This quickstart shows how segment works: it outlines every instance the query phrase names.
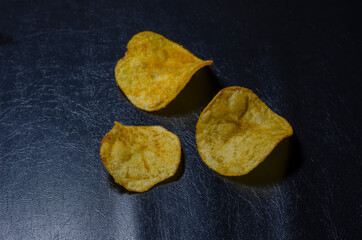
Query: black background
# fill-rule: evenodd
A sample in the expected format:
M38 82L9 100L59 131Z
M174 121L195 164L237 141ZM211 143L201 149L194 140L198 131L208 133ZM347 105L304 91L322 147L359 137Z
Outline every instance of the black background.
M310 1L244 1L83 1L0 1L0 239L361 239L361 119L361 70L359 6L345 1L339 3ZM202 110L220 89L234 85L250 88L274 111L287 119L294 128L294 136L282 142L260 166L246 176L229 178L216 174L201 161L195 143L195 125ZM117 86L114 77L114 67L126 50L126 44L133 35L144 30L154 31L182 45L200 58L214 60L214 64L199 71L175 100L161 111L148 113L138 109L129 102ZM116 185L103 167L99 154L100 141L113 125L113 120L128 125L161 125L180 136L183 151L182 164L176 176L141 194L131 193Z

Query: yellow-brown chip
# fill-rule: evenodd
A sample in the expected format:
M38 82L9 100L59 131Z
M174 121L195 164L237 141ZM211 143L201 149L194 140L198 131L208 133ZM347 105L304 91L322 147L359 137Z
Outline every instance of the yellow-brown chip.
M132 104L141 109L148 111L154 111L163 108L174 99L189 81L194 73L201 68L212 63L212 60L204 61L198 58L180 45L167 39L161 35L148 31L137 33L128 43L126 55L120 60L119 60L115 69L115 76L118 85Z
M100 152L103 164L108 171L112 176L116 182L128 190L136 192L142 192L146 191L156 184L174 175L176 172L180 162L181 152L181 145L178 137L161 126L125 126L115 121L115 125L110 132L106 134L102 141Z
M240 87L229 87L221 90L202 112L197 123L196 130L196 138L198 150L203 161L212 169L220 174L228 176L240 176L248 173L264 160L281 140L290 136L293 134L293 129L287 121L268 108L251 90Z

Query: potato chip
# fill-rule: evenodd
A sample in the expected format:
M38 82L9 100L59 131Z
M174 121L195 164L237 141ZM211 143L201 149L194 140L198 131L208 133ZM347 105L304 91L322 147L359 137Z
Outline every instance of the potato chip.
M220 174L228 176L240 176L248 173L264 160L281 140L293 134L293 129L287 121L268 108L251 90L240 87L229 87L221 90L202 112L197 123L196 130L196 140L199 153L203 161L212 169Z
M149 31L139 33L132 37L127 46L127 51L124 57L118 61L115 71L116 80L118 85L132 104L141 109L148 111L154 111L163 108L174 99L189 81L195 72L204 66L212 64L211 60L207 61L203 61L192 54L180 45L171 41L160 35Z
M161 126L125 126L115 121L115 125L110 132L106 134L102 141L100 152L103 164L108 171L113 177L116 182L128 190L136 192L142 192L146 191L156 184L174 175L176 172L180 162L181 152L181 145L178 137Z

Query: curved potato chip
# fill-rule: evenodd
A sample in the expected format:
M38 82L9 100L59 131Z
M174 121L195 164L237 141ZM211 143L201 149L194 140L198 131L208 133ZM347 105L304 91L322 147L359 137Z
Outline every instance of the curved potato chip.
M172 176L176 173L180 161L181 153L181 145L178 137L161 126L125 126L115 121L115 125L110 132L106 134L102 141L100 152L103 164L108 171L112 176L116 182L128 190L136 192L142 192L146 191L156 184Z
M240 87L229 87L221 90L213 99L203 111L198 120L196 128L196 140L199 153L203 161L212 169L220 174L228 176L240 176L248 173L264 160L281 140L293 134L293 129L287 121L268 108L251 90Z
M141 109L148 111L154 111L163 108L174 99L189 81L195 72L204 66L212 64L211 60L207 61L203 61L192 54L180 45L167 39L161 35L148 31L137 33L128 43L126 55L117 63L115 70L115 76L118 85L132 104Z

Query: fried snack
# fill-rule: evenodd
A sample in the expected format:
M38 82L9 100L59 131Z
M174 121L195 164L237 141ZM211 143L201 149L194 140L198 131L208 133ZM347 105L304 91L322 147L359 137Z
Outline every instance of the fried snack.
M203 111L198 120L196 128L196 140L199 153L203 161L212 169L220 174L228 176L240 176L248 173L264 160L281 140L290 136L293 134L293 129L287 121L268 108L251 90L240 87L229 87L221 90L213 99Z
M104 166L112 176L116 182L128 190L136 192L142 192L146 191L156 184L172 176L176 173L180 161L181 153L181 145L178 137L161 126L125 126L115 121L115 125L110 132L106 134L102 141L100 149L100 154Z
M132 104L141 109L147 111L154 111L163 108L174 99L189 81L195 72L206 65L212 65L212 60L204 61L198 58L180 45L167 39L161 35L148 31L137 33L128 43L127 46L127 51L122 59L118 61L115 70L115 76L118 85Z

